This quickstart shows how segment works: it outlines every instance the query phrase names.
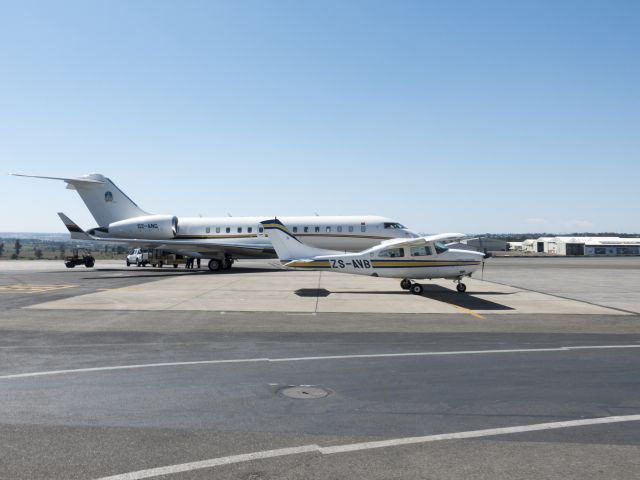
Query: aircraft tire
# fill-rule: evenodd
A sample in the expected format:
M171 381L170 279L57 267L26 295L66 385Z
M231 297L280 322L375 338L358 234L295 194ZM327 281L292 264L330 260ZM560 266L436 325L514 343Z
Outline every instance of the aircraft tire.
M131 264L127 258L126 262L126 266L129 267L130 267Z
M222 266L222 262L221 262L217 259L210 259L208 263L208 267L210 271L218 271L220 270Z
M137 260L136 262L136 266L139 267L141 267L142 263L141 264L140 260Z
M404 290L409 290L411 287L411 282L410 280L405 278L400 283L401 288Z
M76 265L71 262L66 262L65 265L67 268L74 268L75 266Z
M423 289L422 285L416 283L412 285L410 290L412 294L416 295L420 295L423 293Z
M466 290L466 286L465 284L460 282L460 283L457 284L456 288L459 293L464 293Z

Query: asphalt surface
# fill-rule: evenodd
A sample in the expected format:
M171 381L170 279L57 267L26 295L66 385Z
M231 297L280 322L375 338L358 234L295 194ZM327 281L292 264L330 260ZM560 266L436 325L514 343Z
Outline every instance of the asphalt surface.
M325 314L303 315L253 312L181 312L33 310L24 307L56 299L137 284L152 288L154 281L176 275L210 275L204 272L120 268L113 266L68 271L52 266L4 269L0 266L0 478L49 479L94 478L222 458L215 466L189 465L186 471L165 470L147 478L195 479L340 478L384 479L513 478L637 478L640 467L640 422L634 420L533 431L521 430L466 439L452 438L334 453L325 448L367 442L608 417L640 416L640 316L630 313L622 315L487 315L482 320L469 315L417 314ZM496 281L555 294L567 283L581 282L580 292L563 291L558 294L635 308L633 288L621 293L603 287L587 295L600 270L623 279L640 273L639 259L612 259L598 263L586 258L548 265L549 259L498 259L484 274ZM295 399L282 394L289 386L315 387L328 393L322 398ZM235 458L242 454L311 445L321 449L297 450L269 458ZM272 267L249 264L251 271ZM545 285L535 284L542 274ZM242 276L242 265L233 273Z

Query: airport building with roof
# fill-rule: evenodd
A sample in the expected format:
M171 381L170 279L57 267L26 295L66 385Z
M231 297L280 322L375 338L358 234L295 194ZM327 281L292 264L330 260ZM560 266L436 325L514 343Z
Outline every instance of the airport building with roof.
M536 253L544 253L552 255L573 256L611 256L640 255L640 238L602 237L580 237L559 236L555 237L541 237L537 239L530 239L526 240L519 245L523 252Z

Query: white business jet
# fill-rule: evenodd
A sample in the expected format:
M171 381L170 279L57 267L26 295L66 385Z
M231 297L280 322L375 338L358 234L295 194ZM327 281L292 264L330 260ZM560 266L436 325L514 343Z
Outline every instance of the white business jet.
M303 244L278 218L261 222L279 258L285 267L310 270L323 269L344 273L402 279L400 287L418 295L423 292L423 286L411 280L442 278L455 280L457 284L457 291L461 293L466 292L466 286L461 280L465 277L469 277L479 268L485 256L482 252L448 248L442 241L449 239L465 238L464 234L448 233L418 238L385 240L380 244L357 253L348 253L319 249Z
M259 258L277 258L260 222L270 217L179 217L172 215L160 215L147 213L135 203L108 178L95 173L76 178L45 177L28 175L16 176L61 180L67 184L67 189L75 190L80 196L99 226L85 231L63 214L59 214L73 239L96 240L124 243L131 246L157 249L196 258L210 259L207 265L211 271L228 270L236 259ZM378 244L381 240L418 237L401 224L388 218L376 216L300 216L296 217L282 217L302 241L311 246L345 252L361 250Z

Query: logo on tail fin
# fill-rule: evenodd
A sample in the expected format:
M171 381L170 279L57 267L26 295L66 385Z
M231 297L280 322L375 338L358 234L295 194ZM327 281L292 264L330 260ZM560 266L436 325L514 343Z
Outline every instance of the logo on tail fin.
M112 202L113 200L113 196L112 192L108 191L106 193L105 191L104 198L105 202Z

